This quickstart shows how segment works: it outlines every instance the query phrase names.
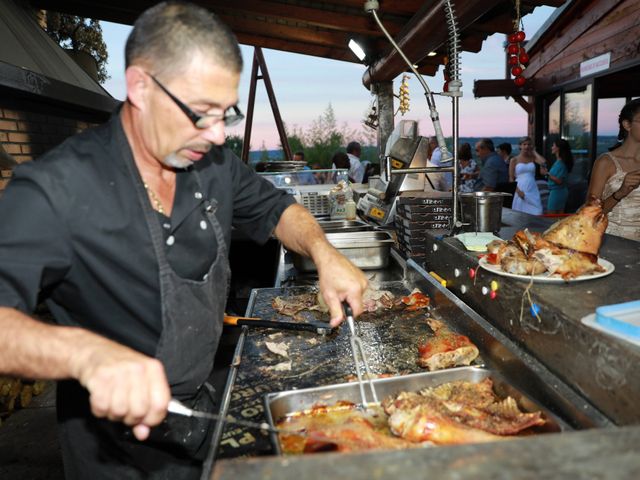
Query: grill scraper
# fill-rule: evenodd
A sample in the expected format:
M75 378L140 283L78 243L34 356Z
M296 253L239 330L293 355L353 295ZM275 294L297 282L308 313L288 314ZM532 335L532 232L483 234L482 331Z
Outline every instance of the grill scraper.
M356 333L352 309L349 304L345 301L343 307L347 323L350 330L350 340L353 358L355 363L360 392L362 402L362 406L366 409L369 403L365 391L365 384L362 377L361 363L363 364L367 378L367 382L371 391L373 403L377 404L379 402L372 379L372 376L364 349L362 341Z

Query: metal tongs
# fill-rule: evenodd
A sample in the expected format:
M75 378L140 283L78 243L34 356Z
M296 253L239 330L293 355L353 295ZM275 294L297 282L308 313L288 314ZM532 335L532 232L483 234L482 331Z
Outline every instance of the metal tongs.
M365 384L362 377L361 364L363 364L367 378L367 383L371 391L372 399L375 404L379 403L378 399L372 379L372 375L368 364L362 341L355 331L355 327L352 309L349 304L345 301L342 305L350 331L350 340L353 358L355 363L360 392L363 407L367 408L369 404L365 391Z

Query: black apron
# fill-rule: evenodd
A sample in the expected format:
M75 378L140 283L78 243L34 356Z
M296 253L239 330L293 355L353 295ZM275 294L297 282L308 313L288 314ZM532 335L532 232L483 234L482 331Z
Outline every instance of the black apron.
M162 321L163 328L155 355L163 364L173 397L198 410L211 411L214 407L209 386L205 382L212 370L214 358L222 331L224 308L228 292L230 275L227 249L222 229L215 215L217 200L206 198L206 191L202 189L198 173L193 171L203 196L202 206L215 235L218 246L216 258L202 280L192 280L179 277L169 265L166 255L164 238L157 213L153 210L130 150L126 147L127 162L150 233L159 268ZM93 417L90 411L87 392L75 381L66 381L58 384L58 405L68 405L58 411L61 444L67 479L143 479L166 480L199 479L202 467L201 462L206 456L213 425L207 420L185 417L169 414L162 424L153 428L149 439L143 442L137 441L129 428L123 424ZM124 137L124 132L119 128L117 132Z

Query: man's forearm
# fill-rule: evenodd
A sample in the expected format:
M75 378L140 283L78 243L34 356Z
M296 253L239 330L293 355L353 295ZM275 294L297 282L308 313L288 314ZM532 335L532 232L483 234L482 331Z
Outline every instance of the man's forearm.
M100 341L101 337L79 328L55 326L34 319L19 311L12 308L0 307L0 349L2 353L0 357L0 373L29 378L50 379L77 378L79 365L83 362L79 358L84 348L90 343Z
M315 219L305 208L297 204L288 207L283 213L275 230L276 237L289 249L301 254L311 257L314 261L324 253L334 250L326 239L324 232Z

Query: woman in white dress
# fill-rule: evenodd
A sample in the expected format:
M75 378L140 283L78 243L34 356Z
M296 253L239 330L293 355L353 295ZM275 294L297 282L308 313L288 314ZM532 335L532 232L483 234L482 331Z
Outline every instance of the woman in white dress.
M533 143L529 137L523 137L520 142L520 154L512 160L510 166L510 177L515 177L517 185L511 209L534 215L542 215L543 209L539 191L535 178L535 163L544 164L545 159L535 152L533 148Z

